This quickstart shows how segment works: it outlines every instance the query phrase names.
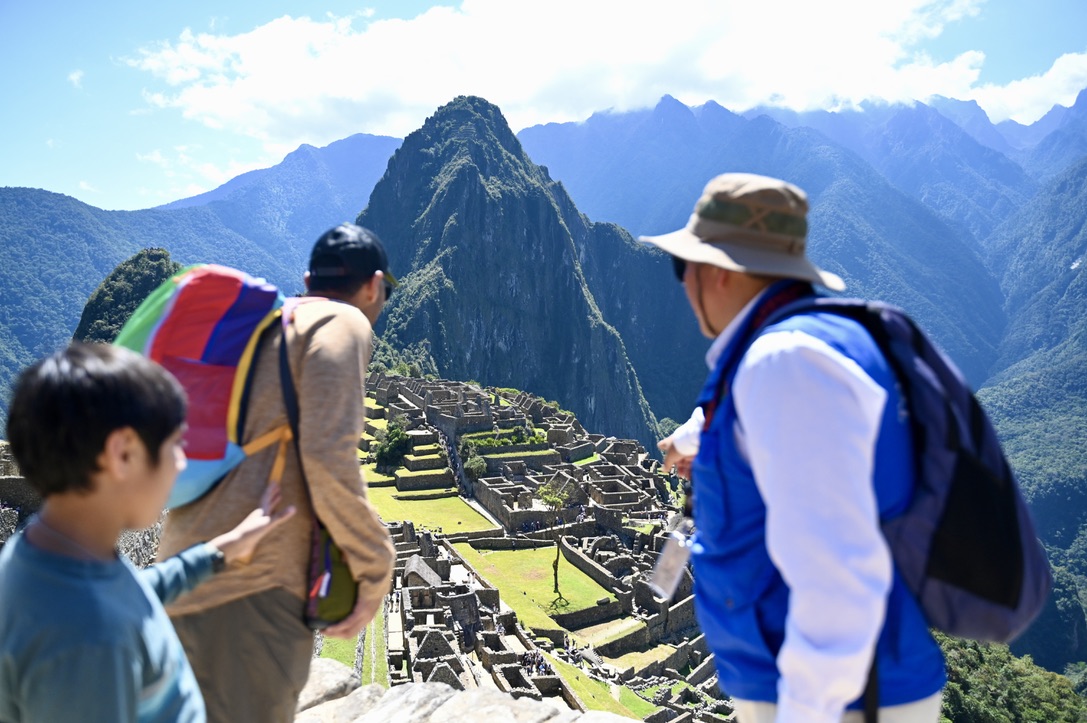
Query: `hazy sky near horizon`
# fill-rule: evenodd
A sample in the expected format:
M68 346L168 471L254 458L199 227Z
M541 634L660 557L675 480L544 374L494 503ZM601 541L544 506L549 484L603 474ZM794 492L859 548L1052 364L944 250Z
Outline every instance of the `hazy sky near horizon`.
M402 137L419 127L436 108L461 94L479 95L499 106L515 132L537 123L582 121L594 112L652 107L666 93L693 107L712 100L738 113L765 103L801 110L842 108L866 100L924 100L934 95L977 101L993 120L1031 124L1056 105L1070 106L1087 84L1087 0L834 0L781 0L771 3L701 0L634 3L611 0L438 0L302 0L147 2L124 0L72 3L55 0L0 0L0 186L26 186L64 193L103 209L143 209L209 190L246 171L273 165L304 142L318 147L359 132Z

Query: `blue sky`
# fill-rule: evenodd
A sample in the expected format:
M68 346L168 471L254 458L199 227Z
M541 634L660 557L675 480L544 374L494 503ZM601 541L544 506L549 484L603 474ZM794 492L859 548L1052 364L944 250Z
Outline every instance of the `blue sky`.
M0 186L26 186L64 193L106 210L147 208L208 190L245 171L272 165L303 142L321 146L358 132L402 137L418 127L433 110L460 94L477 94L499 105L515 131L542 122L583 120L596 111L649 107L667 93L692 106L712 99L737 112L767 102L799 109L844 107L867 99L922 100L934 94L979 102L995 123L1009 118L1031 124L1056 104L1070 106L1087 82L1087 0L828 0L778 0L772 3L702 0L633 3L613 0L448 0L445 4L415 0L236 1L180 0L70 2L57 0L0 0Z

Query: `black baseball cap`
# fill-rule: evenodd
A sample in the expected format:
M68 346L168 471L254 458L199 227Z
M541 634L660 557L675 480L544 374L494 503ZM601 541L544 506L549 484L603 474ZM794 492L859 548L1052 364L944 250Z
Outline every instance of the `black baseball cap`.
M397 286L398 282L389 270L387 255L381 241L373 231L354 224L344 223L325 232L316 242L312 250L309 265L310 277L323 279L340 278L369 279L377 271L382 271L385 280L393 287Z

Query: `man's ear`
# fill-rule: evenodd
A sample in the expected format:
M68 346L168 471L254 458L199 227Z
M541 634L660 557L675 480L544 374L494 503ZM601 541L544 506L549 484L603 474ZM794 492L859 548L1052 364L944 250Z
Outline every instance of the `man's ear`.
M367 288L366 300L368 304L373 304L377 303L379 294L383 293L384 279L384 275L382 271L378 270L372 276L366 284Z
M100 471L120 479L126 477L128 471L135 462L139 448L142 442L132 427L123 427L114 430L107 436L104 446L98 457L98 464Z
M311 276L309 271L305 271L303 275L304 288L305 288L307 293L309 293L310 289Z
M721 267L710 265L711 273L711 286L715 288L723 288L727 287L731 279L732 272Z

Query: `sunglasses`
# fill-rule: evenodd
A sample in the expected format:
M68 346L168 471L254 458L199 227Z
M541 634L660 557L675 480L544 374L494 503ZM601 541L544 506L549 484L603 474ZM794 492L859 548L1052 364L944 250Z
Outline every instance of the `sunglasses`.
M687 262L683 259L673 256L671 258L673 270L677 279L680 283L683 283L687 266Z
M385 301L388 302L391 298L394 292L395 288L390 281L384 279L385 297Z

